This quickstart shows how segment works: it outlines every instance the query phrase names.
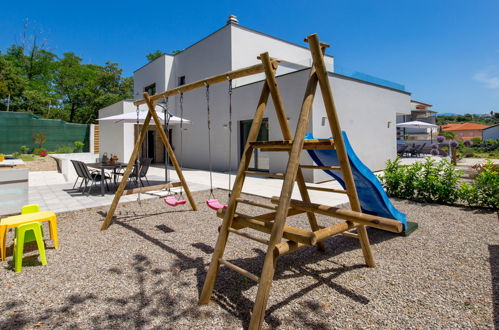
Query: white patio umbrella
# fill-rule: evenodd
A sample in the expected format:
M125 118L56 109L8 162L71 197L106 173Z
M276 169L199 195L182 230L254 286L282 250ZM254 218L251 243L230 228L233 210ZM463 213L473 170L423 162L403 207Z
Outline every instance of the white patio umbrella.
M111 121L117 123L137 123L137 113L134 111L130 112L98 119L100 121ZM183 119L179 117L175 116L170 117L169 125L180 124L182 120L182 124L190 124L191 122L190 120L183 118ZM145 120L147 114L147 110L139 110L139 124L143 124ZM156 112L163 126L164 120L163 111L158 109ZM154 125L154 121L151 117L150 125Z
M432 138L433 134L432 133L434 128L438 128L440 126L433 124L429 123L420 121L412 121L408 122L400 123L396 124L396 127L405 128L416 128L425 129L429 128L431 129L430 136L431 144L432 142Z

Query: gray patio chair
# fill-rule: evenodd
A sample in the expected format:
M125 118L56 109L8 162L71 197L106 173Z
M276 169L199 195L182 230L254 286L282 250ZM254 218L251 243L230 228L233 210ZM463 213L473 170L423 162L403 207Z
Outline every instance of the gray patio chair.
M89 195L95 183L100 182L104 180L105 183L108 191L109 191L109 187L108 182L111 178L110 177L106 172L103 179L102 177L102 176L99 172L95 171L90 171L85 163L80 161L76 161L80 167L81 170L84 177L84 181L85 185L83 192L84 193L88 186L88 190L87 195ZM90 182L90 185L87 184Z
M140 168L140 172L138 177L137 174L137 166L134 166L132 171L129 176L129 180L135 182L136 185L139 185L139 181L142 186L144 186L143 180L144 178L149 186L150 184L146 176L149 168L152 162L152 158L145 158L144 160L143 158ZM124 172L124 171L115 173L119 176L123 176Z
M408 147L408 145L404 144L405 145L401 145L397 147L397 153L399 156L403 156L405 151Z
M82 186L85 180L85 177L82 171L80 166L76 160L71 160L72 163L74 167L77 177L73 186L73 189L75 189L75 187L79 179L81 178L82 180L78 189L80 189Z

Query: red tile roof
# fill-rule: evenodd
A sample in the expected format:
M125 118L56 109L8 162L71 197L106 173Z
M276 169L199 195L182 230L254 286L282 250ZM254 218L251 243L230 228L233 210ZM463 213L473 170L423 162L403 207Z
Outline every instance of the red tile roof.
M488 125L479 124L475 123L467 122L465 123L458 123L454 124L454 123L449 124L441 125L442 130L445 131L452 131L473 130L482 130L489 127Z

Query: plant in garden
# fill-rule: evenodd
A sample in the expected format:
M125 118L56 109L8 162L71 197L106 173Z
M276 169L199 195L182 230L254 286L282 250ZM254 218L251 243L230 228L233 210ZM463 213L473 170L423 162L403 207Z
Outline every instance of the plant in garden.
M460 197L464 202L470 206L475 206L486 207L495 209L499 209L499 165L494 165L492 161L488 161L486 164L474 167L479 172L472 184L463 183L461 186Z
M75 147L75 152L82 152L83 148L85 144L83 142L79 141L75 141L74 143Z
M463 144L467 147L471 147L473 144L474 143L470 140L465 140Z
M28 152L29 148L26 146L24 145L20 147L21 153L26 154Z
M445 141L445 137L440 135L441 136L437 136L437 142L439 143L443 143Z
M72 153L74 152L74 148L73 147L69 145L64 145L66 146L59 146L54 152L54 153L59 154L68 153Z
M42 148L42 146L46 141L46 136L42 133L35 133L31 136L33 136L33 139L34 143L38 145L38 148Z
M38 152L36 154L41 156L44 157L48 155L48 151L45 149L43 149Z

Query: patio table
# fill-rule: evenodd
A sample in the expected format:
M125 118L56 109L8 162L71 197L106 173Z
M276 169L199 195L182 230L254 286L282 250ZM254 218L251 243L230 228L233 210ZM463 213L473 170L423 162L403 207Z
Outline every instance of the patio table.
M99 163L87 163L86 165L91 168L100 169L101 173L101 178L100 182L101 188L101 195L104 196L105 192L105 184L104 180L105 176L105 170L112 170L113 172L113 179L115 183L116 181L116 170L127 166L127 163L117 162L115 164Z

